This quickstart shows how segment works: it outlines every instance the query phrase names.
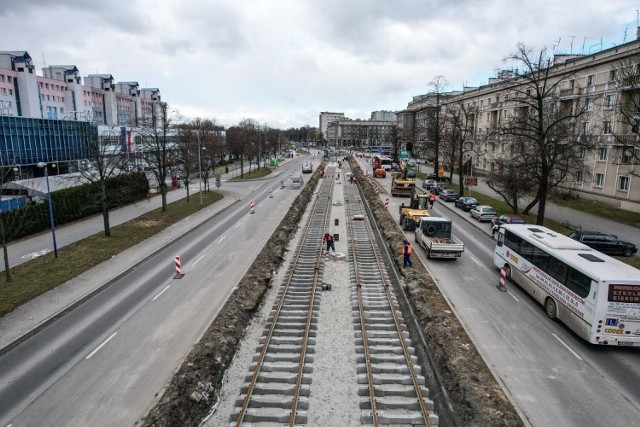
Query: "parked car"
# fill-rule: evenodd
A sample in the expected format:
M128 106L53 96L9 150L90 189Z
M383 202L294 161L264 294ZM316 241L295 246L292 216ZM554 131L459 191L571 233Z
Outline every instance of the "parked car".
M480 222L485 221L489 221L494 220L497 216L495 209L493 207L486 205L479 205L474 207L469 211L471 217L476 219Z
M423 181L422 186L424 188L428 190L430 190L438 184L436 180L432 179L427 179Z
M450 180L448 176L446 176L438 177L438 175L434 173L432 173L427 176L427 179L433 179L439 182L450 182Z
M391 164L391 170L396 171L399 169L399 165L395 162Z
M407 166L411 168L415 168L417 165L416 161L412 159L409 159L407 162Z
M607 234L595 231L575 231L569 234L569 237L603 253L610 255L616 255L631 256L637 252L637 248L635 244L628 242L619 240L616 235Z
M377 177L386 178L386 173L385 169L381 168L378 168L374 170L374 177Z
M470 197L461 197L456 200L455 201L455 206L464 210L464 211L468 211L475 206L479 205L479 203L476 198Z
M504 214L491 221L491 231L492 237L496 233L502 224L526 224L526 219L520 215L510 214Z
M439 192L439 198L446 202L449 202L457 200L460 197L458 193L454 190L449 189L445 189Z
M416 177L416 171L412 169L409 169L406 174L406 177L411 179L415 179Z
M446 189L446 188L445 184L440 182L441 183L437 183L433 190L436 195L439 195L442 191Z

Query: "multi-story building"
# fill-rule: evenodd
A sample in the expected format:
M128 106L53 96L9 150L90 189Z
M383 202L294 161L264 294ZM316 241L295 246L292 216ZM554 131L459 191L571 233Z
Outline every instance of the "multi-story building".
M162 104L160 92L158 88L140 88L137 82L116 82L111 74L91 74L84 78L83 85L78 68L73 65L54 65L43 68L43 76L37 76L29 53L25 51L0 51L0 167L19 168L22 178L43 173L35 165L40 162L55 163L59 171L64 172L67 164L88 157L82 139L93 126L99 134L128 134L146 118L151 118L154 106Z
M396 123L395 121L363 120L356 120L346 119L329 123L327 132L329 144L339 147L353 147L362 148L386 146L392 146Z
M336 121L345 119L345 114L336 112L321 112L319 116L319 129L322 134L325 141L330 141L335 139L335 135L329 135L328 130L329 124Z
M395 122L397 118L396 116L396 112L392 111L381 110L379 111L373 111L370 118L371 120L380 121L391 121Z
M640 178L637 164L640 157L640 144L637 120L640 115L640 36L638 40L588 55L555 55L546 69L547 73L546 84L554 90L544 101L552 108L582 111L571 124L571 133L564 142L571 144L583 143L586 148L579 156L576 171L567 175L560 187L577 197L590 199L629 210L640 211ZM398 113L398 127L401 140L406 147L434 147L434 120L450 107L463 105L469 114L466 156L476 172L488 174L508 163L512 155L511 145L514 139L507 133L501 132L522 106L522 97L535 96L526 77L516 71L502 71L486 85L475 88L465 88L460 92L434 93L414 97L405 110ZM624 114L621 107L635 105L638 111Z

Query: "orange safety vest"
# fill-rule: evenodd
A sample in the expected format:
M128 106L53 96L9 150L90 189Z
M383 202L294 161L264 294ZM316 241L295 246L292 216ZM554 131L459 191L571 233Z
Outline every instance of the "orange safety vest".
M429 197L430 202L431 201L434 201L435 199L436 198L434 193L431 193Z
M333 239L331 235L329 234L325 234L324 238L322 239L328 241L332 241Z
M411 255L412 253L412 246L409 242L409 244L405 244L403 247L403 256L405 253L405 246L406 248L406 254Z

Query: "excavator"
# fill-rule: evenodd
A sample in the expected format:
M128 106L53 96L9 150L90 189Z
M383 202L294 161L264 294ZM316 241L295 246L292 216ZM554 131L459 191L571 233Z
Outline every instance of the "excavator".
M400 214L399 223L404 231L414 231L418 225L421 217L429 216L428 206L429 194L421 191L415 187L411 193L411 198L409 206L405 206L403 202L399 208Z
M390 192L392 196L407 196L412 197L416 184L415 178L407 178L408 169L405 161L401 161L399 165L399 170L392 174L391 190Z

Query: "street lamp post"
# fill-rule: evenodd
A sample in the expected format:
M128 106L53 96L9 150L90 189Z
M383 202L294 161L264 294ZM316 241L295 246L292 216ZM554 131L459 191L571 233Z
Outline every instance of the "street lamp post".
M197 131L198 151L198 155L199 177L199 182L200 204L200 208L204 207L203 206L202 184L202 177L201 150L200 131L200 127Z
M16 173L17 175L17 180L20 180L22 177L21 170L21 166L18 164L17 163L13 169L15 175Z
M56 258L58 257L57 246L55 232L55 227L53 214L51 194L50 188L48 171L47 164L43 162L38 162L37 167L44 169L45 178L47 186L48 203L51 229L52 233L53 242L54 256Z

